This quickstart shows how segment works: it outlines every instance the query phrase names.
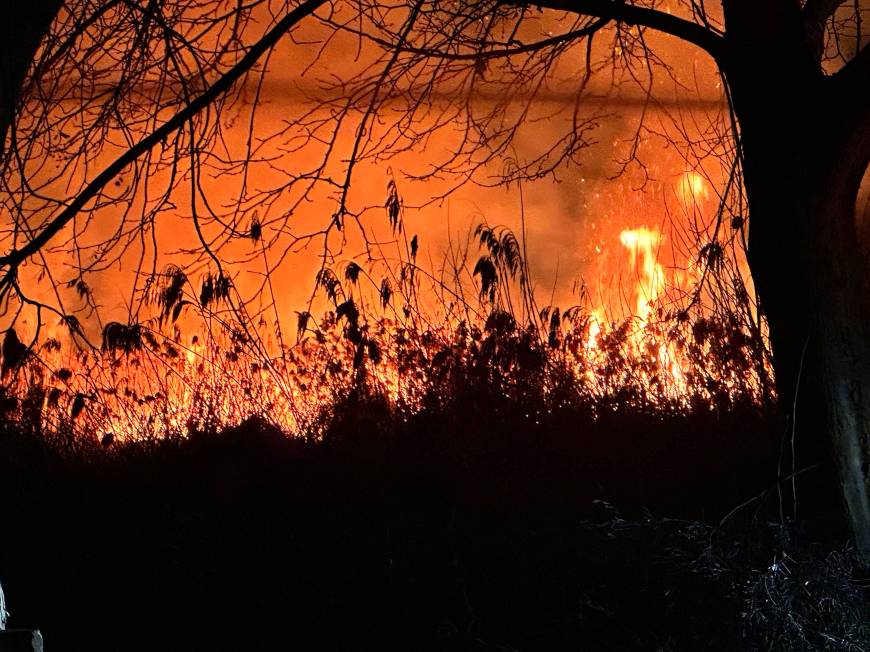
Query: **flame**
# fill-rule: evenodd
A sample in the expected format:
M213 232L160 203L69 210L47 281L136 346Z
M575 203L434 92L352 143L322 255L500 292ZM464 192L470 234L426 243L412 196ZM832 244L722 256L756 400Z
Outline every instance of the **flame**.
M315 337L305 337L297 345L271 350L271 359L237 335L202 333L185 344L177 328L171 337L155 331L136 351L123 354L108 351L84 353L71 347L43 349L38 359L43 370L31 374L43 388L42 416L59 431L72 428L79 433L111 433L115 441L157 439L234 425L257 414L286 431L310 435L325 427L329 413L361 378L405 415L422 409L444 378L482 367L476 356L487 350L499 352L499 342L486 347L486 312L479 323L460 321L451 312L421 328L412 321L379 317L365 325L365 349L347 338L340 318L334 313L320 321ZM544 338L555 361L573 374L579 397L610 397L673 409L712 397L716 382L732 397L758 396L759 383L745 365L730 369L710 346L707 321L697 330L664 309L673 288L687 290L693 281L694 259L688 260L683 271L666 269L658 259L669 243L658 229L644 226L619 231L622 275L629 284L610 289L611 298L625 294L623 315L614 317L614 305L583 306L579 318L564 331L566 313L549 312L548 328L558 330L557 336ZM689 209L702 210L698 203L710 196L702 175L689 171L679 178L675 191ZM519 365L484 359L508 385L525 373ZM528 343L519 336L528 332L519 327L505 336L523 344L504 351L527 349ZM32 389L23 382L15 390L25 406ZM602 245L619 247L616 236ZM85 396L88 409L75 408Z
M598 347L598 338L601 333L605 323L605 311L603 307L592 308L589 317L588 336L586 342L586 347L587 351L595 351Z
M620 234L620 242L629 252L630 267L637 272L638 278L635 290L636 298L634 315L639 319L643 326L647 323L653 307L664 289L665 281L665 275L662 267L657 260L657 252L661 239L661 234L656 230L643 227L637 229L623 230Z
M621 230L618 240L628 252L628 268L635 281L632 288L633 304L628 319L635 322L635 327L626 336L624 356L626 363L639 367L640 380L644 382L658 382L666 378L666 394L677 401L689 391L689 378L694 363L681 349L663 326L654 321L654 311L661 308L667 286L686 288L697 276L698 270L694 260L688 260L684 270L677 270L668 278L658 258L664 237L658 229L642 226L637 228ZM701 213L711 194L709 182L698 171L686 171L679 177L675 186L676 195L686 210ZM591 309L585 355L600 367L607 364L607 355L601 351L601 336L607 331L606 310L602 305ZM594 369L584 372L588 381L593 383L598 372Z
M707 201L710 197L710 186L706 179L700 174L694 171L687 171L681 175L677 183L676 193L684 207L691 208L697 206Z
M628 266L631 274L636 280L632 289L634 301L631 313L627 316L635 325L627 335L623 355L629 364L639 363L641 381L649 382L666 379L667 392L671 398L677 399L688 390L686 374L692 363L679 353L676 343L653 321L653 312L660 304L666 289L666 272L657 257L664 237L657 229L646 227L622 230L618 240L628 252ZM601 336L608 328L604 318L606 311L602 305L590 310L590 321L585 355L595 364L585 374L588 382L595 382L598 371L593 367L607 365L608 355L602 348ZM653 368L649 369L651 361Z
M639 321L639 333L644 331L649 323L651 314L657 304L665 288L665 275L663 267L658 261L658 250L662 237L659 231L642 227L637 229L621 231L620 242L630 251L630 265L638 270L639 277L635 289L636 297L635 316ZM660 341L658 345L658 364L664 372L669 374L678 393L682 393L686 389L685 375L679 355L673 341ZM642 343L635 334L634 348L638 351ZM693 176L692 181L697 181Z

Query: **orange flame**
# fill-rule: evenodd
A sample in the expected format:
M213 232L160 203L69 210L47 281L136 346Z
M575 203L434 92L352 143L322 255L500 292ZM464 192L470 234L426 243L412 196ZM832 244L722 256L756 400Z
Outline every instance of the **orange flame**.
M678 400L687 388L684 366L690 366L690 362L682 358L676 346L653 321L653 312L660 304L666 289L667 280L663 266L659 263L658 255L663 239L662 235L657 229L646 227L622 230L619 237L621 243L628 251L628 261L631 272L636 279L633 288L633 305L629 319L634 322L634 326L627 335L624 352L625 360L645 363L639 364L641 380L652 381L656 377L665 377L669 397ZM607 365L607 356L601 349L600 337L607 329L604 306L591 309L586 354L594 366L586 371L587 381L595 383L597 374L595 366ZM652 357L653 369L648 367Z
M226 335L183 342L179 331L172 338L157 332L133 352L122 354L107 351L87 353L43 347L40 360L50 375L38 376L44 390L42 413L60 429L72 428L81 433L110 433L116 441L178 436L201 429L228 427L256 414L289 432L318 432L330 410L361 377L403 413L420 410L437 382L476 364L474 356L501 345L485 347L487 335L483 310L480 322L458 322L453 316L415 331L415 325L382 317L367 326L365 351L342 335L342 323L335 313L321 321L314 337L305 337L294 347L264 347L274 355L269 359L246 348L247 339L227 339ZM612 319L606 302L571 313L549 312L553 340L547 350L573 375L580 396L633 396L668 407L689 405L692 398L712 397L711 385L717 382L733 397L756 393L753 376L742 367L729 371L711 351L708 320L695 330L684 314L678 319L664 309L670 289L690 287L690 274L669 273L658 260L667 242L659 229L641 226L619 232L631 286L616 289L629 291L624 318ZM680 177L675 190L687 210L700 211L710 192L702 175L689 171ZM498 373L506 378L524 373L521 367L499 359ZM23 384L16 389L20 397L35 395ZM528 332L519 327L505 337ZM522 339L522 345L514 350L527 349L529 340ZM635 393L619 393L625 386ZM566 317L572 326L565 332ZM693 260L685 268L693 271Z
M706 179L700 174L694 171L688 171L680 176L676 189L677 195L681 202L685 207L690 208L697 206L707 201L710 197L710 186Z
M635 289L636 296L635 315L640 321L642 326L646 324L655 303L664 289L665 283L665 275L662 267L657 261L657 250L661 240L661 234L656 230L643 227L635 229L621 231L620 241L629 251L631 267L636 271L639 277Z

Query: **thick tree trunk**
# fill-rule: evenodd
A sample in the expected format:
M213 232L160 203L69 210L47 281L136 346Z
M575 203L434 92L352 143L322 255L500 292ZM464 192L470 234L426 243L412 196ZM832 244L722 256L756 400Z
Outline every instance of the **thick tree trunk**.
M870 295L855 228L855 206L860 182L870 157L870 127L866 110L820 70L817 57L807 38L798 3L776 0L761 4L750 0L726 0L727 46L723 69L728 80L740 128L744 165L744 182L750 210L749 264L769 326L779 398L798 434L798 466L833 458L847 517L858 548L870 562L870 506L866 464L870 447L870 333L868 327Z
M870 323L868 280L857 237L855 211L860 184L870 156L870 115L858 122L857 131L841 142L823 190L812 205L813 267L819 304L814 316L826 403L828 424L847 512L859 551L870 561L870 487L867 462L870 458ZM836 143L837 130L833 129L831 141Z
M797 438L796 468L834 459L849 521L858 547L870 560L870 505L866 473L870 436L870 337L867 306L869 295L854 222L854 213L860 176L838 167L817 149L809 146L800 156L793 152L792 160L805 170L814 169L818 175L811 181L784 161L780 171L766 175L757 183L747 182L750 211L750 267L768 320L780 401L790 418ZM793 176L795 182L786 189L775 182L773 174ZM831 162L826 170L824 160Z
M15 109L23 83L30 68L39 46L63 4L63 0L21 0L0 3L0 152L5 152L6 137L14 117Z
M780 403L790 414L803 455L802 465L824 460L828 446L836 464L847 513L858 547L870 559L870 510L866 466L870 444L870 337L867 306L870 299L854 221L860 176L811 146L799 155L794 152L792 160L805 170L815 169L817 178L809 180L784 162L782 174L794 175L795 182L784 190L768 175L758 183L747 183L750 212L750 266L769 324ZM851 157L844 146L840 163Z

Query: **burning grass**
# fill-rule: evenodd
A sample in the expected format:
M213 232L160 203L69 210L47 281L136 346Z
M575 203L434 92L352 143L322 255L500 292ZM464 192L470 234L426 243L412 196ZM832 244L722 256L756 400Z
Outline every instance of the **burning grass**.
M739 311L704 310L697 302L668 303L656 261L637 249L632 260L651 272L638 275L647 296L626 319L612 320L587 300L567 309L536 304L515 239L505 230L478 231L484 251L463 284L446 285L408 260L378 273L351 262L319 274L318 285L330 307L320 318L300 313L296 345L281 346L285 335L264 320L231 322L233 285L209 275L197 288L180 269L169 269L152 284L153 321L104 327L101 347L83 351L51 339L30 349L10 330L4 343L0 491L13 499L5 516L11 535L0 539L0 558L15 561L2 569L18 626L36 626L68 649L181 649L411 649L430 650L867 649L866 592L848 549L784 537L792 524L768 525L778 506L762 498L732 510L752 495L774 497L782 422L773 412L763 341ZM189 311L209 319L214 328L186 334L180 329ZM101 615L99 633L80 626L93 612ZM809 510L816 492L801 487L801 510ZM423 288L441 298L427 311ZM227 604L237 628L224 628ZM80 587L72 606L67 586Z
M312 441L322 437L339 403L356 394L381 397L394 418L407 420L420 411L442 408L463 394L494 394L522 405L529 414L541 415L567 405L586 405L596 417L621 410L667 413L726 412L744 404L765 405L773 396L765 342L743 286L732 278L733 298L727 310L704 307L700 298L714 296L699 286L677 299L655 254L662 235L651 229L623 230L620 238L637 279L628 316L613 319L582 290L577 305L539 307L518 239L507 229L482 226L474 233L483 252L474 266L433 273L417 266L417 237L407 243L407 256L394 263L371 263L366 269L352 261L317 274L317 286L329 308L317 319L308 311L298 313L296 343L288 346L280 324L251 318L234 299L232 282L222 274L206 274L198 288L180 268L170 266L147 284L146 296L155 309L153 318L136 324L108 323L102 330L102 347L87 349L52 337L28 348L10 328L3 345L2 415L26 430L51 434L63 448L120 442L153 442L220 430L256 415L291 435ZM719 291L723 288L720 258L714 264ZM198 324L194 333L182 333L182 325Z

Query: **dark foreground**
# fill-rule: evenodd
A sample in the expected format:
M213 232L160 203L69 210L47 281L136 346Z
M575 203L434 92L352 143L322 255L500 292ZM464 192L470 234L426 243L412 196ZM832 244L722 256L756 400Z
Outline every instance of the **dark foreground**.
M729 416L619 415L594 421L581 411L527 417L507 405L424 415L409 423L394 422L374 404L352 405L336 418L324 443L307 445L253 422L220 435L201 435L182 442L63 457L52 444L8 427L2 432L0 574L12 614L11 626L41 628L49 651L219 650L855 650L870 649L870 588L854 569L835 513L826 518L810 473L803 476L799 514L814 512L810 531L803 523L781 525L775 479L779 443L776 423L750 410ZM719 527L719 521L739 503L767 489L767 497L739 509Z

